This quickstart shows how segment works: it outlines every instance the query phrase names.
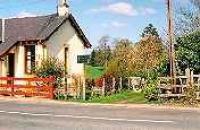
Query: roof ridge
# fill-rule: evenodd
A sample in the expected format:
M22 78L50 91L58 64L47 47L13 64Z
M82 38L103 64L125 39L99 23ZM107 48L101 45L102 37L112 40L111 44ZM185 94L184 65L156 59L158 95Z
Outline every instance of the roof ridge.
M54 14L42 15L34 16L20 17L13 17L3 18L6 20L10 20L21 19L34 18L47 17L52 17L50 16L54 17L52 16L58 16L55 12ZM0 19L2 19L1 17Z
M51 14L51 15L32 17L18 18L14 18L10 20L6 19L7 22L6 27L6 40L5 44L0 44L0 57L4 55L9 50L18 42L20 41L33 40L46 40L54 34L66 21L68 19L70 23L75 30L78 34L79 38L84 41L83 42L85 47L91 47L91 45L78 24L72 14L71 14L67 16L61 16L61 17L56 14ZM1 26L0 25L0 30L1 30ZM1 20L0 22L1 24ZM1 31L0 32L1 35Z

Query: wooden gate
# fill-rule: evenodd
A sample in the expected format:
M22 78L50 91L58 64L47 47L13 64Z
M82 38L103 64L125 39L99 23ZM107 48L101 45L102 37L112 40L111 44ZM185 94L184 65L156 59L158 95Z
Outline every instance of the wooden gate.
M23 78L5 77L0 77L0 95L10 96L21 95L27 97L35 97L35 96L47 98L53 99L54 97L54 88L55 78L52 77L48 78Z

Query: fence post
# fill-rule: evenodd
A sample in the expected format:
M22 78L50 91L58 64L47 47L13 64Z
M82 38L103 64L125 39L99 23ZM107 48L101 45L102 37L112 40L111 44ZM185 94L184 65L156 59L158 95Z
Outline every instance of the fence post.
M50 94L49 98L52 99L54 99L54 92L55 88L54 84L56 79L54 77L50 77L51 80L50 81L51 86L49 86L50 88Z
M54 99L54 86L51 86L50 89L50 99Z
M115 92L115 89L116 81L114 77L112 79L112 92Z
M187 84L186 82L187 86L190 84L190 78L191 74L190 73L190 69L188 67L185 71L185 74L187 78L187 82L186 80Z
M14 96L14 78L9 78L11 86L11 96Z
M83 100L86 100L86 88L85 81L85 77L82 78L83 90L82 92Z
M190 80L192 87L194 83L194 74L193 70L191 70L190 75Z
M128 88L129 88L133 87L131 85L131 80L133 79L129 78L128 79Z
M119 90L121 91L123 88L123 81L122 77L120 77L119 86L120 87Z
M105 84L106 86L105 78L103 78L102 89L102 96L105 96Z

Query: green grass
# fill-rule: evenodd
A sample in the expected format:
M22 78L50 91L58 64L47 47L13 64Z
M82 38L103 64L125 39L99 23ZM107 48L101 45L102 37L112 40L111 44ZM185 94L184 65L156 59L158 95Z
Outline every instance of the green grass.
M114 95L103 97L96 97L86 102L91 103L96 103L111 104L147 104L148 102L149 101L145 98L144 94L140 93L142 92L124 91L126 92L122 92Z
M95 67L87 65L85 67L85 72L86 78L96 79L101 77L104 73L104 68L102 67Z

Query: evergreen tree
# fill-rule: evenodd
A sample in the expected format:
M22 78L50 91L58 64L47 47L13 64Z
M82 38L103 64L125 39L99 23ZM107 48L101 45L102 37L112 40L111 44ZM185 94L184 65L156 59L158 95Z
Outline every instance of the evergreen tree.
M153 36L159 37L159 35L157 30L158 29L154 27L153 24L150 24L146 27L145 28L143 31L142 35L141 35L144 39L144 37L152 35Z
M96 66L95 58L96 56L96 51L94 49L91 54L90 65L95 66Z
M107 67L107 64L111 57L111 53L112 55L110 46L111 42L110 44L110 38L107 36L105 36L101 38L99 42L99 45L96 51L95 57L95 61L96 65L100 66L104 66Z

